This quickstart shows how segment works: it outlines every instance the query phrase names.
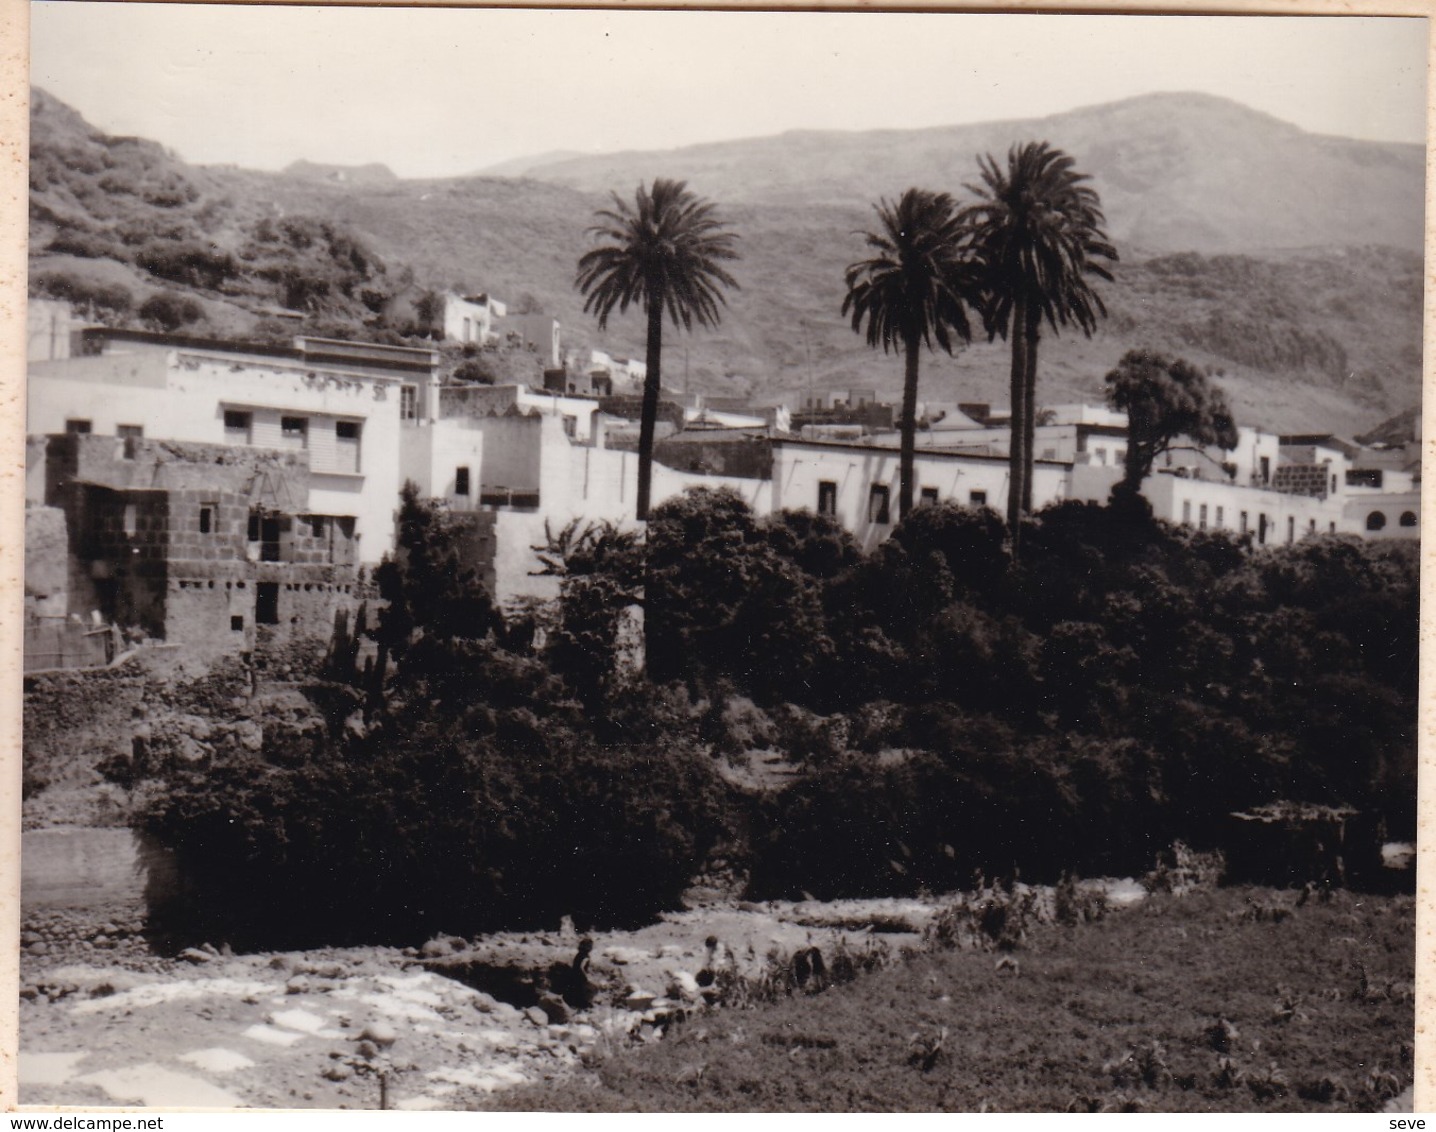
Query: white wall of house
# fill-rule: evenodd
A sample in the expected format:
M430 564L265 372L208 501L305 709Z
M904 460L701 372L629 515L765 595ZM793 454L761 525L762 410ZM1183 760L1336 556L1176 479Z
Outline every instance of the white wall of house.
M523 408L536 410L547 415L553 415L570 422L567 426L568 435L580 442L589 442L593 435L593 419L598 410L598 403L595 399L572 397L532 390L520 385L516 402Z
M899 453L896 447L780 441L774 443L773 509L826 510L853 533L863 549L870 549L886 538L898 521ZM1008 467L1006 458L920 451L915 456L915 504L922 502L924 489L936 500L1005 510L1008 488ZM1067 496L1067 465L1039 461L1033 465L1033 505L1038 509ZM880 521L881 492L873 488L886 488L888 522Z
M1312 533L1353 533L1352 526L1344 516L1341 501L1274 491L1215 480L1197 479L1160 473L1148 476L1141 489L1157 518L1198 528L1252 534L1255 541L1268 545L1284 544ZM1104 504L1110 496L1112 486L1121 478L1121 469L1079 465L1072 468L1070 497Z
M422 497L443 500L452 510L463 511L478 509L483 465L484 433L478 420L467 418L451 418L428 423L408 422L402 425L400 436L401 481L414 481Z
M75 316L69 303L51 299L30 298L26 306L27 330L27 359L34 360L62 359L70 357L71 333L95 323Z
M500 509L496 522L496 599L503 603L519 596L554 596L557 584L555 579L529 576L539 565L532 548L545 542L545 524L555 534L571 521L590 522L609 521L625 527L635 524L638 461L636 453L573 444L563 430L560 416L493 417L475 421L485 431L485 466L519 467L528 454L542 454L537 471L538 507L532 510ZM759 516L772 511L772 484L768 481L685 473L654 463L650 502L654 507L691 487L728 488L738 493Z
M1346 499L1342 507L1347 529L1371 539L1416 539L1420 537L1420 494L1416 491L1380 493L1366 492Z
M122 426L138 426L148 438L308 451L312 473L307 509L310 513L355 516L361 562L376 563L391 544L400 484L399 379L226 351L115 343L110 354L36 363L29 368L27 429L33 433L65 432L68 420L87 419L92 433L114 436ZM247 429L226 428L226 411L248 418ZM285 420L305 422L303 429L284 428Z
M467 343L483 344L494 339L493 316L503 314L502 305L491 299L483 303L474 302L451 292L443 295L444 306L442 316L444 339Z
M558 320L548 315L540 314L515 315L505 320L504 329L507 333L517 335L525 345L532 347L542 359L545 367L556 368L562 364L561 326Z

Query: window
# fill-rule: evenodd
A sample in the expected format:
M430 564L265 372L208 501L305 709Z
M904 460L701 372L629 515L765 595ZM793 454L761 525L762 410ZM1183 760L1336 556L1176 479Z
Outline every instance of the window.
M467 342L472 341L471 319L465 316L462 321L462 341Z
M1190 525L1192 517L1190 501L1184 501L1182 505L1182 523Z
M969 492L969 503L973 506L985 506L988 500L988 496L986 490L974 490Z
M125 505L123 513L123 528L126 535L132 536L137 533L138 525L138 516L136 503L129 503Z
M1336 524L1333 520L1329 524L1329 532L1335 535L1336 531Z
M249 513L247 531L247 540L250 542L259 542L261 537L261 517L260 512L253 510Z
M1107 450L1104 448L1096 448L1094 452L1096 459L1096 463L1099 465L1106 465Z
M143 439L143 427L138 425L117 425L117 435L123 442L122 458L126 460L134 460L136 456L139 442Z
M835 517L837 512L837 485L835 481L820 481L818 485L818 496L817 509L819 514L828 516Z
M87 419L67 419L65 423L65 431L70 434L87 435L92 432L92 422Z
M1373 511L1368 515L1365 525L1366 530L1371 531L1381 531L1386 525L1386 517L1384 513L1380 511Z
M400 392L400 415L402 421L418 420L418 388L413 385L402 385Z
M232 631L241 632L244 630L244 619L242 615L233 615L230 619L230 627Z
M214 533L218 508L217 503L201 503L199 515L199 530L201 534L209 534Z
M1224 526L1224 508L1221 506L1217 506L1215 513L1215 523L1216 527L1221 528Z
M1295 523L1296 521L1294 516L1288 516L1288 521L1287 542L1291 543L1295 541Z
M872 484L870 490L868 517L869 522L880 524L890 524L889 493L889 486L884 484Z
M279 623L279 605L278 600L279 584L272 582L259 582L257 586L255 612L255 624L263 624L274 625Z
M929 505L936 504L939 498L938 489L931 487L922 487L920 490L920 499L919 501L921 505Z
M1314 534L1316 531L1316 521L1313 517L1309 522L1309 532Z
M1411 511L1404 511L1399 518L1399 526L1406 528L1415 528L1418 524L1417 515Z
M1244 534L1248 531L1249 519L1247 511L1244 510L1240 512L1239 520L1240 528L1240 532Z
M470 468L467 466L459 466L456 470L454 494L460 496L468 496L470 493Z
M1259 469L1260 481L1263 486L1270 482L1270 458L1266 456L1259 457Z
M1208 514L1208 504L1201 504L1199 508L1199 529L1204 530L1207 528Z
M361 424L357 421L336 421L335 426L336 448L336 471L357 474L361 469L360 454Z
M311 535L313 538L320 539L324 538L326 533L326 519L322 516L310 516L308 520L311 530Z
M225 410L224 416L225 442L232 444L247 444L251 443L252 414L248 412Z
M265 516L260 519L260 540L261 546L260 561L280 562L280 535L281 525L278 517Z
M307 446L308 419L301 417L281 416L281 443L284 448L303 448Z
M1263 513L1258 513L1258 528L1257 532L1258 538L1258 544L1262 545L1266 544L1268 524L1268 517Z
M1338 477L1334 473L1331 477L1330 486L1330 493L1335 494L1338 490Z
M1363 487L1378 489L1383 488L1383 469L1353 469L1346 472L1346 482L1348 486Z

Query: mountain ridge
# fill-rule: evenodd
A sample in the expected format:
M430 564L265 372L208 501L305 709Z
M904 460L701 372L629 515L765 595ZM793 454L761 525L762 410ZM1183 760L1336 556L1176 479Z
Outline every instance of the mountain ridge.
M285 302L277 282L293 266L328 272L349 297L334 292L306 326L368 335L388 293L419 287L486 291L512 302L525 298L562 321L565 343L631 357L643 354L643 321L630 313L599 332L572 283L595 210L610 204L609 190L630 194L636 179L582 189L547 180L481 176L358 184L215 166L188 166L154 142L106 137L63 104L42 95L31 117L31 281L57 271L129 288L136 308L155 289L187 290L202 304L214 332L243 337L256 331L263 310ZM1360 432L1407 408L1420 397L1422 270L1421 252L1383 243L1340 211L1297 209L1288 220L1286 249L1149 251L1138 241L1120 237L1116 282L1101 288L1111 314L1092 339L1070 334L1044 337L1039 383L1044 403L1103 399L1102 378L1126 349L1142 344L1187 356L1221 381L1244 421L1283 431ZM742 260L733 266L740 282L716 331L666 337L665 375L689 374L694 391L792 401L807 391L870 388L894 397L901 385L901 359L869 350L841 315L843 269L862 255L861 231L872 226L874 195L788 191L727 199L695 183L739 233ZM954 357L924 356L921 397L931 401L1005 400L1007 361L1003 342L976 341ZM1093 163L1078 152L1078 167L1108 178L1103 205L1119 220L1125 200L1142 198L1140 177L1161 179L1175 164L1159 143L1170 134L1122 133L1123 164ZM369 280L356 278L346 258L325 260L274 243L272 230L289 218L357 238L388 270ZM1172 192L1154 192L1144 215L1121 220L1129 230L1143 223L1166 234L1154 244L1186 244L1170 232L1201 234L1242 203L1239 192L1218 209L1199 192L1166 215ZM242 278L215 288L146 272L156 249L191 255L196 244L232 258ZM1365 207L1384 213L1403 204L1385 194L1390 178L1367 180ZM1199 115L1187 129L1219 137L1224 129ZM1217 105L1218 115L1248 122L1246 115ZM1089 111L1097 118L1118 113L1106 105ZM1000 133L999 159L1014 139ZM673 173L655 165L642 179ZM975 159L960 179L976 179Z
M1418 251L1424 244L1424 163L1421 145L1368 141L1313 133L1228 99L1199 93L1166 92L1093 105L1042 117L902 130L797 130L755 138L703 143L662 151L634 151L577 157L529 167L524 176L585 191L633 185L658 173L682 179L706 196L734 203L860 202L895 196L911 183L957 192L977 178L977 155L986 152L1000 158L1015 140L1047 140L1075 155L1102 196L1114 238L1149 252L1234 252L1334 242L1353 245L1384 244ZM1243 207L1217 207L1234 189ZM1330 234L1313 240L1314 230Z

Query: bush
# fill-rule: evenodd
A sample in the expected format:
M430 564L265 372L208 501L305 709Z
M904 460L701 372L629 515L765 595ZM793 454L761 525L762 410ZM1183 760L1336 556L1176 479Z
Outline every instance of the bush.
M107 258L124 261L128 258L123 248L111 238L105 235L76 229L71 229L57 234L46 247L46 251L55 254L67 254L79 257L99 259Z
M206 245L196 240L155 239L144 244L135 255L135 263L152 275L177 283L209 290L216 290L240 274L239 265L233 256L211 245Z
M118 320L128 313L134 302L128 289L119 284L111 285L92 282L70 273L60 272L47 272L33 277L30 284L32 292L40 296L57 299L70 303L77 315L105 322Z
M457 381L469 383L490 385L495 383L496 377L491 366L482 359L474 358L460 363L453 372L453 378Z
M723 789L706 754L653 728L658 738L602 747L539 699L499 708L492 697L455 720L449 711L405 716L402 726L378 727L369 738L344 745L320 744L306 757L236 755L203 772L177 771L165 793L139 820L145 836L172 851L189 892L183 902L151 908L152 916L182 939L222 939L244 948L353 943L416 944L438 930L469 934L511 926L555 927L565 914L586 925L633 925L677 904L680 893L725 829ZM496 652L469 669L476 688L513 683L501 669L526 663Z
M164 332L172 332L205 319L203 307L194 299L171 291L165 291L154 294L142 304L137 313L142 320L151 328Z

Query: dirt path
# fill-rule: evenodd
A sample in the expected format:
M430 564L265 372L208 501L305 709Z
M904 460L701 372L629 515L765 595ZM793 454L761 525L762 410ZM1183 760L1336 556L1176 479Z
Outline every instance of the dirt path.
M572 960L579 938L572 933L494 935L476 942L436 939L419 951L367 948L230 956L207 950L174 961L149 956L132 921L78 923L72 912L36 910L28 914L21 975L19 1097L21 1104L370 1108L380 1104L380 1071L385 1073L389 1108L445 1108L461 1090L492 1091L556 1074L613 1045L658 1038L673 1012L702 1010L701 973L718 959L750 975L761 971L772 955L817 945L831 954L841 938L853 950L893 948L915 941L934 908L915 901L854 901L828 905L786 904L716 908L674 914L638 931L597 936L591 971L597 991L593 1008L557 1019L536 1005L513 1004L448 974L479 983L499 969L528 975Z

